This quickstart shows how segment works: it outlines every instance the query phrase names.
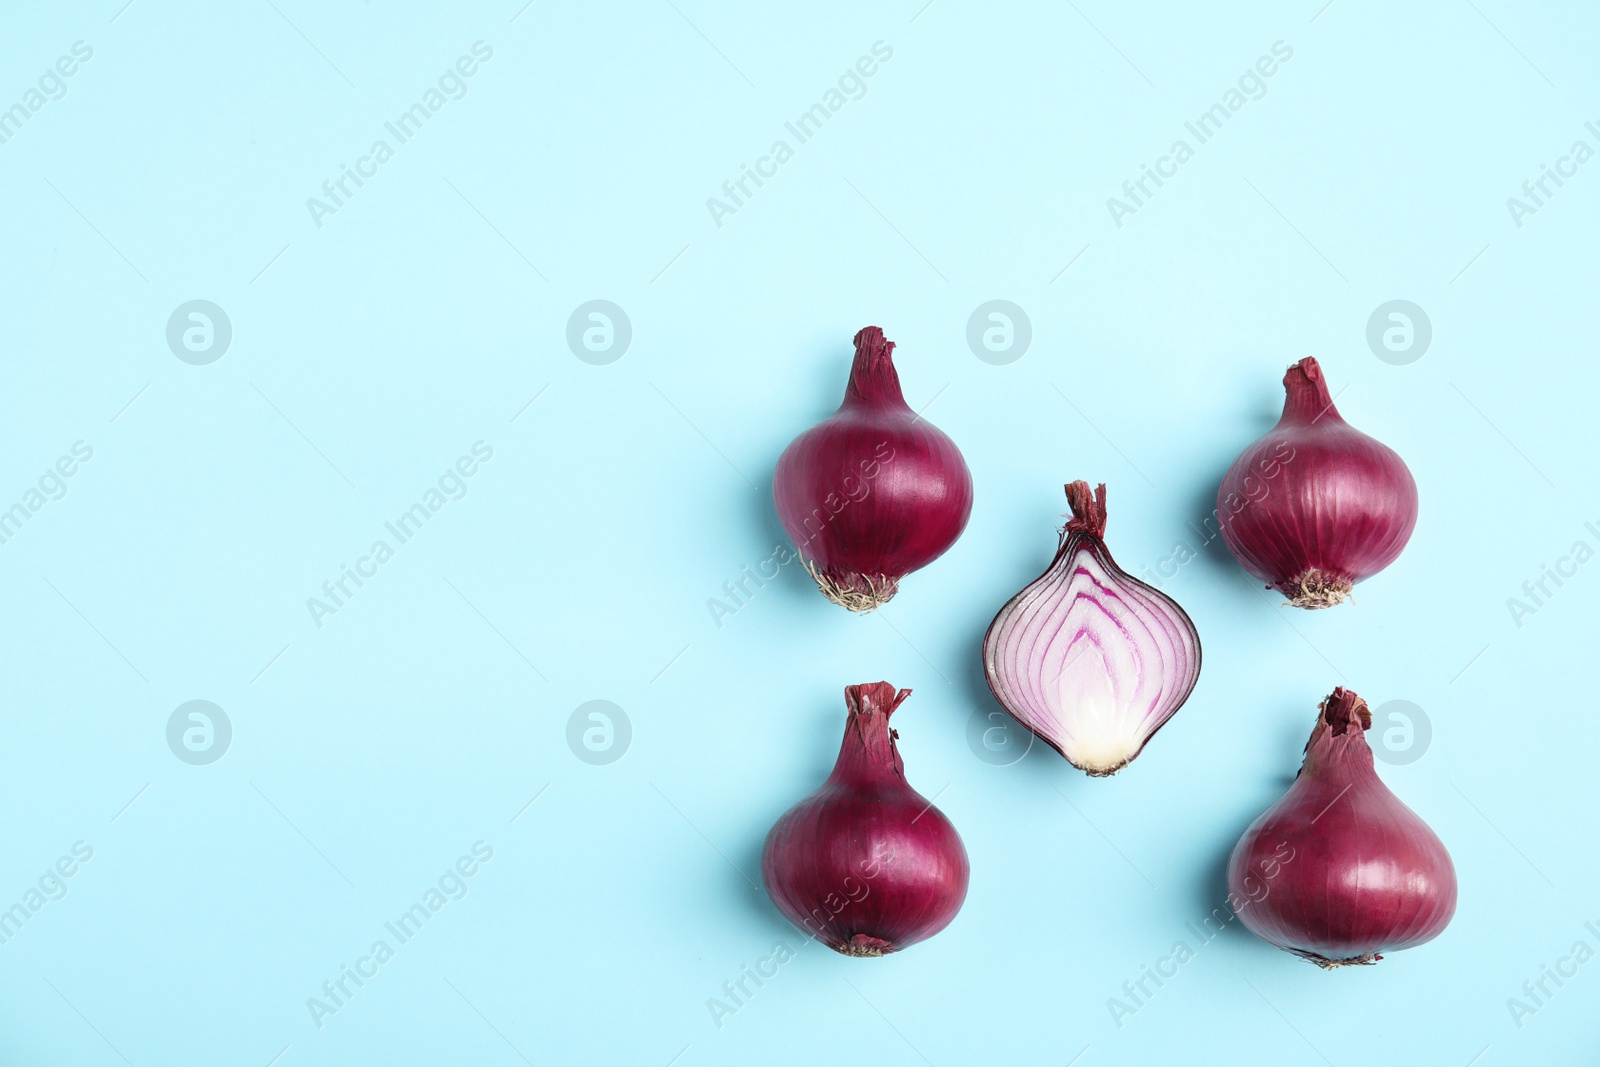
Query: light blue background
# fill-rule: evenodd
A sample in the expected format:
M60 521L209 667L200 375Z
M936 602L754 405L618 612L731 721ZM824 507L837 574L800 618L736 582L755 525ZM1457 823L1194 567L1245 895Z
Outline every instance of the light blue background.
M806 4L785 13L699 0L425 5L108 1L5 6L0 33L0 106L10 106L79 39L95 56L0 149L1 506L9 506L80 439L95 455L0 551L4 642L0 908L81 839L95 854L0 952L0 1062L20 1064L675 1063L1079 1063L1590 1063L1599 1034L1600 963L1587 966L1519 1029L1505 1004L1598 921L1592 671L1600 564L1591 564L1518 628L1505 603L1600 521L1592 466L1598 162L1516 227L1505 202L1600 120L1594 11L1576 3L1119 5ZM1043 750L995 767L968 748L969 720L990 710L977 644L994 610L1049 560L1067 479L1109 482L1111 547L1135 571L1193 539L1228 461L1277 418L1282 367L1308 352L1321 359L1347 419L1399 450L1421 485L1422 517L1407 552L1342 611L1280 609L1214 543L1167 585L1201 630L1206 663L1195 695L1128 772L1092 782ZM1462 903L1442 938L1371 967L1326 974L1231 928L1118 1029L1106 1004L1222 901L1227 850L1294 774L1316 702L1336 685L1426 709L1432 747L1382 776L1443 837L1458 864ZM780 543L769 479L783 445L838 403L854 330L873 322L894 338L908 400L960 443L976 477L977 504L966 536L874 617L832 608L793 567L718 628L706 602ZM754 885L762 836L832 766L847 684L883 678L916 691L898 719L910 779L964 834L974 871L965 910L936 939L883 961L851 961L799 940ZM315 627L305 604L480 439L495 456L338 614ZM336 214L314 225L305 202L481 39L494 58ZM495 857L320 1030L305 1004L480 839ZM1294 58L1121 229L1105 204L1279 40ZM715 226L705 203L881 39L894 56L738 213ZM635 337L620 362L594 367L567 350L567 316L596 297L624 307ZM1035 337L1020 362L994 367L967 349L967 316L996 297L1025 308ZM223 706L235 736L220 762L191 767L167 748L167 717L192 698ZM1368 315L1396 297L1426 309L1435 338L1419 363L1388 365L1366 346ZM235 338L216 364L181 363L164 341L168 315L192 298L225 308ZM634 738L620 762L586 765L566 745L568 716L591 698L624 707ZM798 954L720 1029L706 1003L782 940Z

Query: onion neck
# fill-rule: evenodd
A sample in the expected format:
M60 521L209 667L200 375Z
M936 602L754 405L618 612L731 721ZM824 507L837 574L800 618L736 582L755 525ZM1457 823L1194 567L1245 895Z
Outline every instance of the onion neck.
M843 783L904 782L903 765L895 743L898 733L889 727L889 719L893 712L912 692L908 689L897 690L886 681L849 686L844 690L849 713L841 749L829 782L834 784Z
M1306 747L1306 755L1301 774L1316 776L1332 771L1364 771L1369 775L1375 773L1372 753L1364 734L1371 727L1371 715L1367 703L1352 691L1339 687L1320 705L1316 725Z
M854 338L856 351L842 407L896 405L909 410L903 397L897 373L892 361L892 354L895 344L885 338L882 329L876 326L868 326L859 331Z
M1330 419L1337 422L1342 420L1335 407L1322 371L1316 359L1308 356L1288 368L1283 381L1287 393L1281 421L1295 422L1308 425L1319 420Z
M1066 485L1065 490L1071 513L1065 528L1066 533L1084 532L1096 539L1103 539L1106 525L1106 487L1103 482L1091 493L1087 481L1079 480Z
M1065 490L1070 510L1066 523L1060 531L1061 537L1051 570L1060 572L1071 568L1079 552L1087 552L1103 565L1120 572L1103 540L1106 519L1106 487L1103 482L1091 493L1087 481L1079 480L1066 485Z

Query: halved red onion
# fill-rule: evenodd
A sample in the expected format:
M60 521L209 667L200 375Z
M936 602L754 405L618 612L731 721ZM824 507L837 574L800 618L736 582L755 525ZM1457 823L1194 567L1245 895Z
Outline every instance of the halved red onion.
M1104 542L1106 485L1100 484L1091 496L1088 483L1078 480L1065 487L1072 516L1061 531L1060 547L1049 569L1001 608L983 639L984 672L992 692L1004 709L1083 772L1098 777L1111 775L1132 761L1189 696L1198 680L1202 654L1197 632L1187 613L1171 598L1120 569Z

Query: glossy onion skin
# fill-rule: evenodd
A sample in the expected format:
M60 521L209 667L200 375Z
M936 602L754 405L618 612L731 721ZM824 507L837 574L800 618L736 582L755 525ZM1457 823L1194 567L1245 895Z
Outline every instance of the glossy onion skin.
M1199 636L1188 614L1171 598L1120 569L1104 543L1105 485L1091 497L1085 481L1066 486L1073 517L1062 530L1059 549L1048 570L1014 597L997 614L982 642L985 676L992 693L1006 711L1075 766L1094 777L1110 776L1133 760L1192 693L1202 664ZM1115 709L1111 716L1090 713L1091 708Z
M836 413L799 436L781 454L774 477L774 500L779 519L828 598L855 611L870 611L893 596L901 577L930 563L950 548L966 527L974 501L971 475L960 452L948 436L913 412L905 402L892 360L893 345L878 327L866 327L855 336L856 353L844 400Z
M850 711L836 767L821 788L784 814L768 833L762 853L762 876L767 892L782 913L809 935L844 955L868 957L896 952L940 932L953 920L966 896L970 870L965 846L946 816L906 783L889 716L910 693L882 682L847 687L845 694Z
M1440 935L1453 916L1457 901L1457 881L1450 855L1433 831L1395 796L1377 776L1364 731L1371 725L1367 705L1355 694L1340 687L1321 706L1318 721L1307 747L1304 766L1288 792L1252 823L1234 849L1228 865L1227 882L1242 923L1261 939L1325 967L1373 963L1387 953L1419 945Z
M1396 560L1412 534L1418 515L1417 487L1408 467L1392 449L1345 423L1335 407L1317 360L1307 357L1290 367L1284 378L1286 401L1279 423L1236 458L1220 485L1216 512L1223 541L1248 572L1284 594L1296 607L1319 608L1341 603L1354 583L1372 576Z

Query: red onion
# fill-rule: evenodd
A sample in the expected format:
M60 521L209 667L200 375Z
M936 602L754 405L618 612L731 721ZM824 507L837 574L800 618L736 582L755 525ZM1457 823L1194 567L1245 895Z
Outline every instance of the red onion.
M891 357L895 344L886 340L880 327L868 326L855 335L856 354L844 398L838 412L792 441L779 459L773 484L777 514L823 594L831 601L856 612L869 612L894 597L901 577L932 562L952 546L967 524L973 501L972 478L960 453L948 436L915 414L905 402Z
M1279 423L1236 458L1219 487L1217 512L1222 538L1239 562L1253 575L1279 590L1297 607L1316 609L1338 605L1349 595L1353 584L1381 571L1398 557L1416 526L1418 503L1415 481L1401 458L1385 445L1346 424L1335 408L1317 360L1308 356L1289 368L1284 379L1287 397Z
M769 894L782 913L816 939L847 956L882 956L935 935L952 921L966 896L969 876L968 856L958 834L943 814L907 784L888 717L911 693L880 682L846 687L845 696L849 711L843 743L833 772L821 788L784 814L767 835L762 857L762 876Z
M1111 775L1133 760L1152 736L1188 698L1198 678L1202 658L1198 635L1188 615L1168 596L1126 573L1116 564L1103 540L1106 519L1104 483L1091 495L1087 482L1077 481L1065 486L1072 515L1062 530L1059 549L1048 570L1009 601L992 621L983 643L984 670L992 693L1006 711L1080 769L1095 777Z
M1286 794L1253 822L1234 849L1228 867L1228 886L1235 899L1249 899L1238 913L1245 926L1261 938L1326 968L1376 962L1383 954L1428 942L1443 931L1456 909L1457 883L1452 861L1438 837L1382 783L1375 773L1372 753L1364 736L1372 721L1366 701L1340 687L1322 703L1300 773Z

